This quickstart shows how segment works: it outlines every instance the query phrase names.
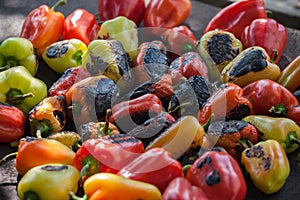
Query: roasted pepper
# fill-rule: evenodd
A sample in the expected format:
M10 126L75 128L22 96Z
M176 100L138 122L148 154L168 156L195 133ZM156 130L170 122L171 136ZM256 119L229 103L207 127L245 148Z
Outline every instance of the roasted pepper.
M208 151L203 154L193 163L191 167L188 171L186 177L192 184L199 187L204 190L208 198L212 200L225 200L229 199L236 200L241 200L245 199L247 191L246 183L241 169L238 162L229 154L225 152L212 151Z
M79 147L80 149L80 144L82 140L81 136L75 132L71 131L63 131L59 132L52 134L47 137L49 139L53 139L58 141L65 145L74 151L77 151Z
M290 167L288 159L281 145L277 141L273 140L265 140L267 141L262 141L258 143L250 148L245 149L242 154L241 162L250 176L252 181L257 188L263 192L267 194L271 194L276 192L282 188L285 182L289 175L290 171Z
M24 114L19 108L3 103L0 102L0 123L1 121L0 128L0 142L12 142L17 140L24 136L25 132L25 118L26 118Z
M280 24L275 20L271 18L260 18L252 21L251 24L244 29L241 35L241 40L244 48L248 48L252 46L259 46L265 49L271 59L271 62L278 64L279 61L286 46L288 39L288 33L284 25Z
M171 153L166 150L162 148L157 147L146 151L139 156L121 169L117 174L126 178L132 179L134 180L141 181L155 185L161 192L163 192L171 180L177 177L183 177L182 166L177 160L173 159Z
M32 137L24 137L20 141L16 158L16 169L20 175L24 175L27 171L34 167L45 164L58 163L62 164L71 165L76 154L69 148L63 144L53 139L40 138Z
M8 69L0 73L0 102L5 102L9 104L13 105L19 108L27 115L30 109L31 109L42 100L47 96L47 86L43 81L32 76L30 72L25 67L21 66L16 66L16 67Z
M77 193L78 187L78 181L80 176L78 170L74 167L70 165L56 164L47 164L43 165L37 166L31 169L23 176L18 184L17 190L18 192L18 196L21 200L34 199L44 200L63 199L69 199L69 192Z
M216 29L220 30L224 30L233 33L236 37L240 39L241 34L245 27L249 25L254 19L261 18L267 18L266 10L264 6L264 0L242 0L235 2L220 10L210 21L205 28L204 33Z
M23 66L27 68L33 76L36 74L38 67L38 62L37 58L35 54L33 45L28 39L17 37L11 37L6 39L1 43L0 48L0 71L2 71L12 67L19 66Z
M36 8L29 13L26 17L21 30L20 37L29 39L32 43L36 50L37 57L41 57L43 52L45 48L53 43L58 41L60 38L62 33L64 20L64 16L61 12L55 11L59 6L66 4L67 0L58 0L56 4L51 8L46 5L42 5Z
M144 26L147 27L171 28L178 26L188 18L190 14L192 6L190 0L151 0L146 8L146 10L144 16Z
M67 40L75 38L80 40L85 43L86 46L88 46L90 42L96 39L97 39L98 35L97 36L100 27L97 22L96 20L96 16L86 10L81 8L78 8L75 10L65 18L64 23L62 34L62 40Z
M300 74L300 55L297 57L285 67L281 73L279 78L277 82L292 92L294 92L300 84L300 79L298 78Z
M280 67L272 62L271 64L270 58L266 51L261 47L257 46L253 46L248 48L243 51L229 63L224 68L221 73L221 77L224 82L232 82L242 87L257 80L264 79L277 80L280 75Z

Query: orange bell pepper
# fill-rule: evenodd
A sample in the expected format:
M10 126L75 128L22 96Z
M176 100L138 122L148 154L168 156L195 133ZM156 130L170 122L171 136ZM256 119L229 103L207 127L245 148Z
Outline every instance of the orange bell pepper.
M300 55L297 57L285 67L280 76L277 82L292 92L294 92L299 85L300 87L300 81L299 76L300 78Z

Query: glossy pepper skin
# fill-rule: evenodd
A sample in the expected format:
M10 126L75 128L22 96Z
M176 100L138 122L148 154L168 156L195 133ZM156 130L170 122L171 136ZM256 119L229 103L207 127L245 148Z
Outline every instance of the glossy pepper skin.
M71 39L69 40L62 40L54 43L47 47L44 51L42 55L43 60L44 60L51 69L60 74L64 73L65 70L69 68L78 66L82 64L82 59L83 53L87 50L87 46L81 40L77 39Z
M294 92L300 84L300 79L298 78L300 74L300 55L299 55L285 67L281 73L279 78L277 82L292 92Z
M216 29L220 30L224 30L232 33L239 39L241 38L241 34L245 27L249 25L254 19L261 18L267 18L266 11L264 5L264 0L242 0L235 2L224 8L219 11L211 20L206 27L203 33Z
M6 39L1 43L0 48L0 71L2 71L12 67L21 65L27 68L33 76L36 74L38 67L38 62L37 58L35 54L33 45L29 40L25 38L15 37L11 37Z
M80 176L78 170L74 167L70 165L56 164L46 164L44 165L37 166L31 169L23 176L18 184L18 195L21 200L32 199L46 200L57 199L69 199L69 192L76 193L78 188L78 181Z
M298 125L292 120L288 118L278 117L272 117L260 115L251 115L244 118L242 119L252 124L258 130L260 134L259 135L260 139L265 140L271 139L275 140L281 144L286 153L290 153L298 149L299 145L299 144L295 143L294 139L299 140L300 136L300 129Z
M74 158L75 154L72 150L63 144L53 139L39 138L31 137L21 138L16 158L16 169L20 175L24 175L27 171L36 166L45 164L58 163L62 164L71 165Z
M252 46L259 46L265 49L271 59L273 63L278 64L279 61L286 46L288 39L288 33L284 25L280 24L275 20L271 18L260 18L252 21L251 24L244 29L241 35L241 40L244 48L248 48Z
M146 9L145 2L142 0L98 0L98 5L99 17L101 21L105 21L110 20L119 16L124 16L129 19L135 22L136 25L139 26L143 18Z
M90 177L85 181L83 186L85 194L87 195L89 200L108 200L106 199L123 200L125 196L127 199L132 199L155 200L161 200L161 194L159 190L154 185L147 183L126 178L110 173L101 172L103 173L98 173Z
M33 44L36 49L36 53L38 57L41 57L43 52L45 48L53 43L58 41L61 36L63 28L64 19L64 15L60 12L54 10L61 5L66 4L66 0L60 0L51 8L46 5L41 5L40 7L36 8L29 13L26 17L21 29L20 37L29 39Z
M199 187L204 190L208 198L212 200L216 199L220 200L225 199L223 200L230 199L241 200L245 199L247 191L246 183L241 169L238 162L229 154L225 152L212 151L208 151L203 154L193 163L191 167L188 171L186 177L192 184Z
M99 30L100 26L98 24L96 20L96 16L91 13L88 11L82 8L77 8L65 18L64 23L62 34L62 40L67 40L75 38L80 40L85 43L86 46L88 46L90 42L96 39L97 39L98 35L97 34Z
M12 142L17 140L24 136L25 132L25 120L26 118L23 112L18 108L14 106L8 104L2 103L0 103L0 123L1 121L0 128L0 142Z
M147 27L172 28L178 26L188 18L190 14L192 5L191 4L190 0L151 0L146 8L146 10L144 16L144 26Z
M6 70L0 73L0 102L5 102L9 104L13 105L19 108L27 115L30 110L37 104L47 96L47 86L43 81L32 76L30 72L25 67L21 66L17 66Z
M250 176L252 181L257 188L263 192L267 194L271 194L276 192L281 189L289 175L290 171L290 167L288 159L281 145L277 141L273 140L267 140L258 143L250 148L245 149L242 154L242 158L241 162Z

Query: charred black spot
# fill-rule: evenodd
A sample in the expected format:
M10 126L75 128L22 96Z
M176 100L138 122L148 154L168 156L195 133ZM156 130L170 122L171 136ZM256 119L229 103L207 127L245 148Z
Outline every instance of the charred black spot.
M27 142L31 142L37 140L39 138L33 137L28 136L26 137L25 138L26 143Z
M68 166L64 165L54 166L56 165L47 165L45 166L44 166L40 169L47 171L58 171L67 170L68 168Z
M233 109L228 113L226 115L225 119L226 121L231 120L238 120L243 118L249 115L251 110L249 106L246 104L241 104L237 107L236 107Z
M231 134L236 133L240 131L248 125L248 122L240 120L231 120L229 121L216 121L211 123L210 129L209 129L212 134L215 134L220 136L226 134ZM219 125L216 125L217 124Z
M53 117L54 115L55 119L57 119L61 125L62 126L64 126L65 122L65 116L63 112L59 110L54 110L53 113Z
M265 171L269 170L271 166L271 161L270 156L266 156L268 157L263 157L262 159L263 163L263 167Z
M207 175L206 178L206 184L210 186L212 186L219 183L221 181L221 177L219 172L218 171L214 169L211 174Z
M210 167L212 163L212 158L210 157L205 157L203 161L197 163L197 168L201 169L205 164L208 164Z
M127 143L138 143L142 142L138 139L128 134L115 134L113 135L109 135L109 136L105 138L111 141L111 142L116 144Z
M63 42L65 43L58 43L57 45L53 45L48 48L46 54L48 58L57 58L61 57L65 54L66 54L69 48L68 45L70 43L66 42Z
M251 157L261 158L262 157L265 155L265 151L264 150L260 145L257 145L250 148L251 149L246 150L245 155L250 158Z

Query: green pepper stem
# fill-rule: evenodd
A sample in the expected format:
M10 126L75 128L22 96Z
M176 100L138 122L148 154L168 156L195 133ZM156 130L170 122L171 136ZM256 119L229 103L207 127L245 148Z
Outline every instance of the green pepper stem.
M27 98L29 98L34 97L33 93L30 92L26 94L22 94L24 93L19 89L15 88L10 88L5 94L6 98L6 102L15 106L19 105L21 103Z
M285 117L288 111L288 107L285 104L281 103L279 104L275 105L277 106L273 106L269 109L269 113L273 115L273 116L280 117Z
M193 165L189 164L186 164L188 165L184 165L182 168L182 170L185 177L188 171L191 167Z
M4 162L8 160L7 159L13 156L16 156L17 154L17 152L13 152L13 153L8 154L2 158L0 162Z
M190 105L190 102L187 102L183 103L177 106L173 109L167 112L168 113L170 114L175 112L179 110L182 106Z
M204 130L207 130L214 116L214 113L212 113L209 118L202 126Z
M275 63L276 60L278 56L278 51L277 50L273 50L274 54L272 59L270 61L271 63Z
M69 199L72 200L88 200L88 196L86 194L82 197L80 197L76 196L73 192L69 192Z
M192 51L196 50L195 49L195 45L189 42L185 43L184 43L181 48L181 52L184 53Z
M91 166L92 165L91 162L87 162L82 168L80 171L80 179L83 183L84 181L84 179L87 175L87 171Z
M73 57L75 60L77 65L81 65L82 63L82 59L83 51L81 50L77 51L73 56Z
M109 126L109 119L111 115L111 109L107 109L106 112L105 125L103 131L106 136L108 134Z
M58 0L51 8L51 10L55 11L57 8L63 5L67 4L67 0Z

